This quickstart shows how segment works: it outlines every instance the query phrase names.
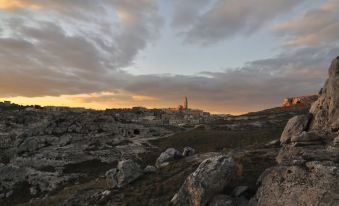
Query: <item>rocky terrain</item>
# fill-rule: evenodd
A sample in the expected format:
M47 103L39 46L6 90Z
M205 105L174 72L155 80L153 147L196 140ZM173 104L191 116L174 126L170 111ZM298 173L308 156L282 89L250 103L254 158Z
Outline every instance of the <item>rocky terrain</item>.
M252 194L256 189L255 183L257 178L264 169L275 163L274 158L277 154L279 149L274 143L270 148L263 144L279 137L288 119L295 115L307 113L308 107L277 108L218 121L191 129L166 128L127 122L110 111L97 111L87 110L83 111L65 110L54 112L44 110L40 108L34 111L27 111L23 107L1 110L0 122L1 134L1 144L0 187L1 195L0 205L96 205L100 204L105 205L167 205L178 190L186 177L196 169L203 160L211 158L236 148L233 152L238 165L242 165L243 169L247 176L239 172L239 182L249 186L248 193ZM252 147L254 150L243 150L238 147ZM254 163L261 166L254 168Z
M260 186L253 200L255 205L339 205L339 146L338 148L339 130L339 57L333 60L329 72L329 77L320 92L320 97L311 107L309 114L295 117L290 120L286 126L280 140L282 146L277 157L278 165L269 169L264 172L259 180Z
M261 205L265 206L278 205L339 205L338 163L339 151L339 58L335 58L329 70L329 78L320 92L319 97L310 108L306 105L277 108L219 120L188 129L168 128L126 122L106 111L94 111L88 110L80 112L68 111L56 112L16 110L2 110L0 118L1 154L0 173L0 205L64 205L179 205L206 206Z
M1 198L0 205L160 205L168 205L175 194L183 183L186 177L196 169L202 161L232 151L237 168L243 168L237 172L237 182L229 183L229 190L233 190L239 183L246 186L246 195L253 195L256 190L256 180L265 169L275 164L275 158L279 149L275 143L267 146L266 143L279 137L288 119L295 115L306 114L308 107L292 107L290 108L276 108L218 121L191 129L181 131L177 128L167 128L131 123L125 121L110 112L88 110L80 112L69 111L53 112L38 110L34 112L21 109L1 111L1 174Z
M103 111L96 111L74 112L70 111L56 112L50 112L43 110L36 111L14 110L1 111L0 122L1 151L0 176L0 204L6 205L24 202L37 197L46 197L56 193L66 186L87 182L100 176L117 165L119 160L126 159L140 159L139 155L144 153L152 147L144 139L170 135L173 131L163 128L120 122L112 115Z
M241 182L242 177L247 180L249 173L244 172L244 168L248 167L249 163L242 164L242 160L237 159L239 151L234 151L208 159L201 163L197 169L189 175L171 201L173 205L258 205L267 206L276 205L280 206L289 205L339 205L339 149L338 145L339 131L339 56L332 63L329 70L329 77L320 92L318 100L312 104L310 111L306 114L296 116L290 119L281 135L280 140L272 142L266 146L278 145L282 146L275 158L277 164L266 168L257 180L257 186L251 195L246 196L245 192L250 190L251 185L250 181ZM258 149L247 148L241 152L254 151ZM273 150L269 148L265 155L270 154ZM261 157L262 155L255 154L251 157Z

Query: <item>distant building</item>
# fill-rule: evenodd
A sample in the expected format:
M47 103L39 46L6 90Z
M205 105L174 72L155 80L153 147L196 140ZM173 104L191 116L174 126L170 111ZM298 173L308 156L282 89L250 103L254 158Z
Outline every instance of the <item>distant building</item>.
M294 97L285 98L283 101L282 106L285 107L289 107L295 105L302 105L309 106L315 101L318 99L319 95L310 95L306 96L302 96Z
M187 110L188 108L188 99L185 95L184 100L183 108Z
M24 109L26 110L24 111L37 111L37 109L33 107L28 107Z
M45 106L44 109L51 112L56 112L67 111L71 109L70 107L58 106Z
M11 105L11 101L4 101L4 104L8 106Z

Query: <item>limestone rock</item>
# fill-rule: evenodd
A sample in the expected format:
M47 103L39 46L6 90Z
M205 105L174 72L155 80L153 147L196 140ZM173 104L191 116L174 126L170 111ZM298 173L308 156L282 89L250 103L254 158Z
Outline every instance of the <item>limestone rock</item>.
M339 200L337 197L338 186L337 181L338 177L337 167L329 166L322 163L316 163L307 169L299 166L280 166L269 169L268 173L262 178L261 185L256 194L257 206L265 205L275 205L279 206L290 205L339 205Z
M209 206L233 206L235 205L231 197L226 195L218 195L214 196L208 205Z
M248 186L237 186L235 189L234 187L233 194L236 198L237 197L241 196L242 194L248 190Z
M339 149L336 145L339 142L337 138L339 129L339 56L332 61L329 71L329 77L320 93L319 99L311 106L310 112L312 115L312 119L302 116L298 116L291 119L288 123L281 137L282 146L276 159L279 165L268 169L263 173L259 179L260 186L253 201L257 205L261 206L274 205L280 206L289 205L339 205L339 198L338 194L339 188L339 167L338 163Z
M312 132L308 132L304 131L303 132L294 136L292 136L291 141L292 142L302 142L317 141L321 140L321 136L320 136L316 133Z
M333 140L333 146L338 147L339 147L339 136L337 137Z
M275 147L280 146L280 141L278 138L277 140L273 140L265 144L266 147Z
M329 77L324 86L321 94L319 98L312 106L310 112L314 115L314 119L311 125L311 129L317 129L322 130L326 129L334 131L339 131L339 126L338 122L339 118L339 59L338 57L333 60L329 70Z
M168 148L167 150L162 153L161 154L157 159L156 162L156 167L161 167L162 164L168 162L182 158L182 154L177 150L173 148Z
M0 197L2 193L7 199L10 195L15 195L15 190L21 189L28 185L30 186L29 190L30 190L31 195L37 195L40 193L50 193L66 184L68 182L77 179L78 175L65 175L61 176L56 172L43 172L32 169L31 168L19 167L15 165L10 164L0 168Z
M183 150L182 156L190 156L195 154L195 149L194 149L190 147L185 147Z
M155 173L157 170L157 168L151 165L149 165L144 168L144 173Z
M298 135L307 129L308 124L310 119L310 115L301 115L293 117L289 120L281 136L280 141L282 143L287 143L293 135Z
M17 152L19 153L28 152L32 152L44 147L51 145L58 140L56 139L58 138L51 136L33 136L35 137L30 137L24 140L18 147Z
M112 169L106 172L106 176L107 180L109 186L113 187L122 187L134 181L139 178L142 174L142 170L141 170L139 165L133 161L131 160L124 160L119 162L117 167L116 169Z
M181 205L202 206L206 205L211 199L217 193L222 191L225 186L230 182L235 172L235 164L232 158L228 156L224 155L220 155L215 157L208 159L202 162L196 170L190 175L187 178L176 195L175 195L171 201L175 205Z
M109 170L105 173L107 186L110 188L114 188L117 187L118 184L116 176L117 174L117 170L118 169L114 168Z
M118 163L118 168L117 166L118 171L117 175L118 185L119 187L123 186L132 182L142 175L142 170L141 170L139 165L133 161L131 160L123 160Z

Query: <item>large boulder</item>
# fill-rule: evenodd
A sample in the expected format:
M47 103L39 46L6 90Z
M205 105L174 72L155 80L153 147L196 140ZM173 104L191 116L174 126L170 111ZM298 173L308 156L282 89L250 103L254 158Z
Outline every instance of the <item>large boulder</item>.
M297 135L291 137L291 142L306 142L315 141L319 141L323 138L320 135L314 132L309 132L303 131L303 132Z
M122 187L134 181L140 177L143 173L143 172L138 164L131 160L124 160L119 162L117 168L112 169L106 172L107 184L111 187Z
M186 156L184 157L190 156L195 154L195 149L194 149L190 147L184 147L182 154L182 156Z
M144 173L156 173L157 172L157 168L151 165L147 165L144 169Z
M307 162L306 167L294 166L280 166L269 169L260 180L261 185L258 190L255 198L258 206L263 206L274 205L278 206L293 205L306 205L310 206L323 205L339 205L338 192L339 187L338 184L338 177L339 179L338 169L335 165L318 162Z
M215 196L214 196L208 205L209 206L233 206L235 205L234 202L230 196L224 195L217 195Z
M173 198L171 202L175 205L181 205L202 206L206 205L211 199L214 195L222 191L226 185L230 182L235 172L235 164L232 158L228 156L224 155L218 155L220 156L213 157L202 162L196 170L190 175L187 178L177 193Z
M157 159L156 162L156 167L161 167L165 163L182 158L182 154L177 150L173 148L168 148L167 150L162 153L161 154Z
M333 142L333 146L338 147L339 147L339 136L335 138L334 138Z
M289 120L281 136L280 141L282 144L289 142L292 136L298 135L307 129L308 124L310 119L310 115L301 115L293 117Z

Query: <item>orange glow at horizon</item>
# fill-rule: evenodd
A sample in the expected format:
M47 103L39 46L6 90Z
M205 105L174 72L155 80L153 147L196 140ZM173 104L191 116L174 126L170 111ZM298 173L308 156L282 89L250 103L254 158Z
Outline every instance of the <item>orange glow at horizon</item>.
M41 9L41 7L40 5L29 3L31 2L27 2L20 0L0 0L0 9L8 9L25 8L29 8L37 10L37 9Z
M118 95L115 99L114 97L116 94L108 92L104 92L102 93L83 94L75 95L47 96L41 97L22 97L22 96L6 98L1 98L0 96L0 101L10 101L17 104L22 105L26 105L55 106L80 107L91 109L103 110L109 108L131 108L137 106L143 106L145 105L149 108L161 108L161 103L157 102L159 99L155 97L135 95L136 96L123 95L128 99L124 100L120 100ZM105 100L99 99L106 96L113 97L113 98L104 99ZM149 102L153 100L155 102Z
M33 97L22 97L0 98L0 101L10 101L17 104L22 105L56 106L79 107L89 109L103 110L111 108L130 108L138 106L142 106L148 108L164 108L175 107L182 102L172 101L174 102L163 101L155 97L139 96L130 96L131 101L127 100L112 99L102 100L96 100L96 98L101 98L95 94L83 94L81 95L62 95L57 97L55 96ZM197 109L201 109L208 112L212 114L226 114L239 115L244 114L248 112L254 111L258 111L266 108L246 108L246 110L242 107L238 107L234 106L230 107L223 106L207 105L202 106L196 103L190 108ZM84 98L94 98L88 101Z

